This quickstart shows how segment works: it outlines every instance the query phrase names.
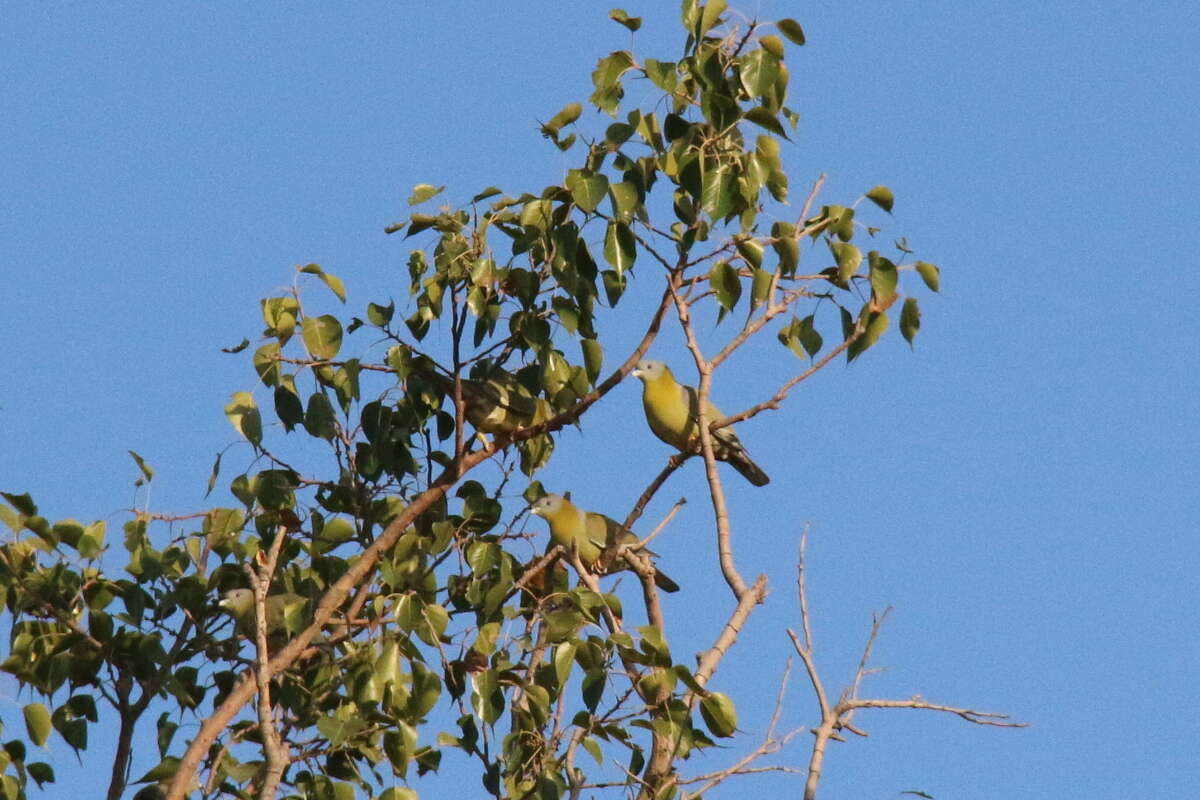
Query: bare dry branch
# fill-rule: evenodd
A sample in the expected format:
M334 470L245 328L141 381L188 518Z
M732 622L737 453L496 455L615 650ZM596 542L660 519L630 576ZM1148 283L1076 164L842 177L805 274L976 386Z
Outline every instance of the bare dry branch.
M1009 715L925 702L919 695L906 699L860 699L858 694L863 678L878 671L869 667L872 650L891 608L873 617L872 627L851 684L843 690L837 704L830 706L813 658L813 645L804 575L806 567L805 558L808 530L807 525L801 535L798 561L797 580L803 630L803 637L789 628L788 634L807 671L819 704L821 721L818 727L812 729L814 739L803 796L805 800L815 800L817 787L821 777L826 750L829 740L846 741L839 733L844 730L866 738L867 733L852 723L854 711L866 708L902 708L926 710L954 714L973 724L1010 728L1026 727L1025 723L1009 722Z

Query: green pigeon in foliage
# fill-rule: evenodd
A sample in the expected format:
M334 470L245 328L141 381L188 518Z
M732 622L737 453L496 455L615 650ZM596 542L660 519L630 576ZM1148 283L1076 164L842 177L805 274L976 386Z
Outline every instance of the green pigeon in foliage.
M476 429L484 433L506 435L535 423L540 403L512 374L502 370L496 370L484 380L460 378L466 418ZM431 383L447 397L454 398L454 379L435 370L427 359L414 359L414 372Z
M551 494L542 497L533 504L530 512L545 519L549 525L551 537L555 543L569 550L574 548L583 564L589 569L594 569L604 550L621 544L634 545L640 541L637 536L614 520L602 514L583 511L561 495ZM657 586L665 592L677 592L680 586L662 572L656 571L654 579ZM629 565L622 558L609 565L611 570L629 569ZM650 551L643 549L644 554L656 555Z
M698 423L698 394L696 388L679 384L668 367L662 361L642 360L637 363L631 374L643 381L643 405L647 421L653 433L661 440L684 452L691 452L694 440L699 434ZM754 486L765 486L770 480L764 471L751 460L746 449L729 425L711 433L715 459L728 463ZM706 402L705 411L709 423L723 419L724 415L710 402Z
M226 592L217 604L234 618L238 632L250 638L255 637L254 593L248 588L237 588ZM292 593L281 593L268 596L266 602L267 630L268 634L276 634L284 632L285 619L288 609L307 603L305 597Z

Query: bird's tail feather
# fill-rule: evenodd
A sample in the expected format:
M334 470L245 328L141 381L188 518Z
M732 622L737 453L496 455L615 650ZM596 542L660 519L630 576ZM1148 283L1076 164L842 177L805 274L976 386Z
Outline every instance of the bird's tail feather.
M769 476L756 464L750 459L744 450L734 454L728 459L728 463L732 466L748 481L753 485L759 487L767 485L770 481Z
M669 577L660 571L656 571L654 579L656 586L664 592L673 593L679 590L679 585Z

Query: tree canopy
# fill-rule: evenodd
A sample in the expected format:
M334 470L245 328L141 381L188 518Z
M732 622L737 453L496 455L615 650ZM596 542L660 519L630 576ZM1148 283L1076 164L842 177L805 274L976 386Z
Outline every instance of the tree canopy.
M659 799L703 791L744 771L745 763L699 778L688 770L689 756L739 735L735 693L709 687L720 661L765 595L766 579L741 576L724 493L756 490L718 463L731 460L731 426L762 413L786 414L789 392L834 359L856 360L892 327L912 344L922 321L916 292L939 290L939 269L881 233L895 198L881 185L838 204L824 202L820 177L797 189L780 155L799 116L789 104L789 63L805 40L797 21L748 22L727 12L724 0L684 0L680 52L639 60L624 49L598 59L587 106L571 102L541 123L540 134L571 161L560 185L515 190L481 186L463 205L436 205L446 187L420 183L411 190L409 216L386 229L408 246L406 288L349 312L344 281L315 263L299 267L291 290L261 300L263 329L228 351L250 359L260 385L231 395L224 414L249 447L217 458L207 487L223 504L173 515L140 510L113 536L105 522L48 521L30 494L6 491L0 513L11 532L0 547L0 575L12 637L3 669L37 698L23 708L26 740L40 746L54 734L82 753L96 724L119 730L108 797L215 796L409 799L452 752L470 761L491 796L553 798L628 792ZM538 477L563 452L557 435L566 426L588 426L588 412L635 371L665 325L679 325L693 358L675 372L696 376L690 409L695 424L621 519L584 514L580 528L528 522L531 505L548 520L571 504ZM675 651L659 594L666 587L647 542L671 520L638 525L649 502L678 468L706 471L727 608L698 657ZM760 402L719 420L707 399L717 372L756 336L774 336L795 374ZM17 737L0 750L2 796L15 797L54 778ZM161 763L145 775L128 775L135 731L153 726ZM822 705L826 740L850 723L857 694ZM605 345L599 322L612 319L641 336L626 352ZM653 87L652 99L630 108L625 90L634 81ZM617 9L611 20L635 32L641 20ZM717 604L716 591L683 585L679 590ZM100 557L124 552L124 567L106 571ZM133 453L147 483L154 471Z

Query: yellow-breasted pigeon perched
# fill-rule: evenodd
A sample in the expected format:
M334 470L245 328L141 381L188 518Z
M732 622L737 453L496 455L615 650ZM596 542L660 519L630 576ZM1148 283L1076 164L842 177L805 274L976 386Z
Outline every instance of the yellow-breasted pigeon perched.
M538 401L512 374L501 370L497 370L485 380L461 379L462 393L467 420L479 431L492 434L509 434L519 429L534 424L538 409ZM437 387L447 397L454 397L454 379L437 371L427 359L420 357L413 360L413 371Z
M658 438L684 452L691 451L693 439L698 436L698 393L694 387L680 385L663 361L643 360L638 362L631 374L643 381L643 404L648 424ZM715 459L728 463L756 487L766 485L770 479L750 458L746 450L730 426L711 432ZM711 402L706 402L706 416L710 424L725 417Z
M250 638L255 636L254 593L248 588L238 588L227 591L218 605L235 619L237 631ZM304 604L306 600L302 596L292 593L281 593L268 596L266 600L267 624L267 634L275 634L284 632L284 623L287 610L291 607Z
M538 499L532 507L530 512L547 520L553 541L569 550L574 547L582 563L590 569L594 569L604 549L624 544L634 545L639 541L637 536L614 520L602 514L583 511L561 495L551 494ZM680 586L662 572L655 571L655 584L665 592L677 592ZM623 559L617 559L610 565L612 570L628 569L628 563ZM642 552L652 555L651 551L643 549Z

